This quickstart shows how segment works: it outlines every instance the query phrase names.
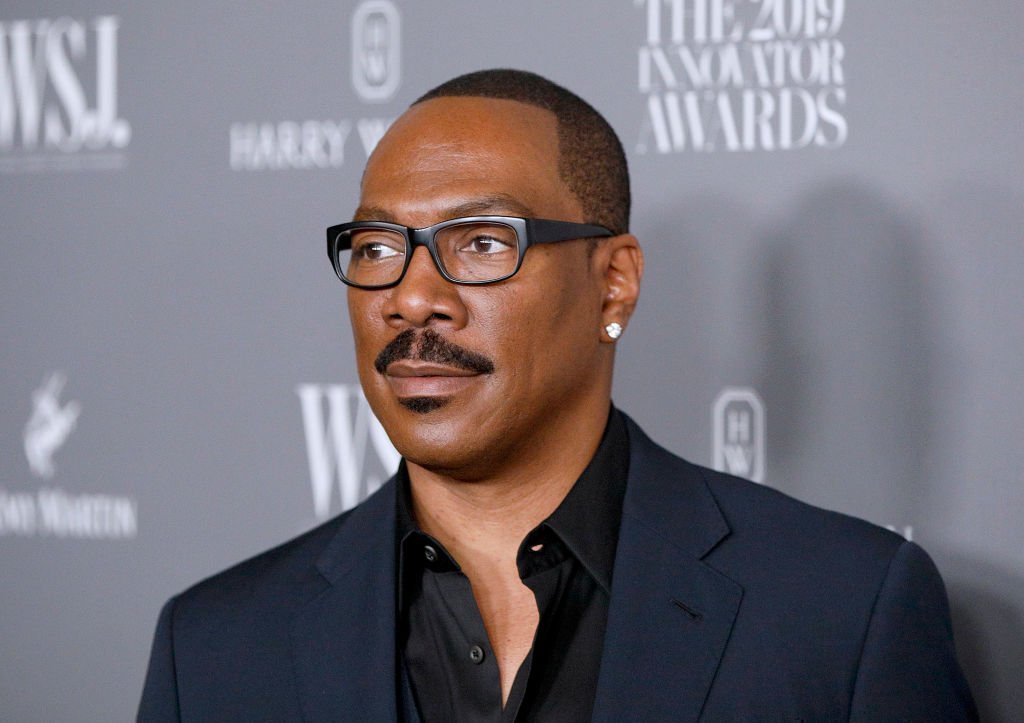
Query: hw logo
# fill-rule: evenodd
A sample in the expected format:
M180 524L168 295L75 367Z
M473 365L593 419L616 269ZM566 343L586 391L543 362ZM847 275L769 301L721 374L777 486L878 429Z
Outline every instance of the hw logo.
M397 90L400 81L401 67L401 33L399 12L391 0L365 0L356 9L351 20L351 41L352 55L351 70L353 86L360 97L367 102L381 102L389 100Z
M62 406L59 398L67 379L61 373L53 373L46 379L41 387L33 392L33 410L24 430L24 449L32 474L47 480L54 476L53 454L66 442L67 438L74 429L82 406L76 401L71 401Z
M96 17L88 27L84 22L64 17L53 20L18 21L0 24L0 151L41 149L70 153L84 149L96 151L110 147L121 149L130 142L131 128L128 122L118 117L118 68L117 37L119 18L112 16ZM95 72L85 67L90 37L94 39ZM92 99L88 98L87 87L95 93Z
M765 480L765 416L764 405L755 391L749 388L725 388L714 402L712 415L713 433L712 465L715 469L760 483Z
M373 414L359 386L354 384L328 385L302 384L296 390L301 403L315 514L321 520L331 515L331 491L335 479L338 486L341 511L354 507L378 488L397 468L400 458L379 422ZM366 464L370 448L374 453L377 469L369 469Z

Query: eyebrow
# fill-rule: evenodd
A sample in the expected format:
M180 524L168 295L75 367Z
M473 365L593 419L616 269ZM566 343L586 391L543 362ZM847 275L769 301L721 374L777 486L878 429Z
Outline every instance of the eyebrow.
M497 193L473 199L469 201L445 208L442 214L445 220L460 217L480 215L509 215L527 217L533 217L535 213L526 205L509 194ZM360 221L372 220L399 223L395 214L383 207L372 205L361 205L353 215L353 220Z

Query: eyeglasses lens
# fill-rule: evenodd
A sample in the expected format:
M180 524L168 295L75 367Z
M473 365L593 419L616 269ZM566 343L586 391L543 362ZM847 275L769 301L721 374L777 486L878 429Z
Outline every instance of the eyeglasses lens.
M494 223L466 223L445 227L436 233L435 243L440 261L449 276L460 281L481 282L499 279L512 274L518 263L519 246L516 231L510 226Z
M406 239L401 233L384 229L372 228L356 228L343 233L339 238L336 248L341 248L338 252L337 267L348 280L360 286L383 286L394 282L399 278L404 267L406 252Z
M507 277L515 271L519 257L518 233L510 226L498 223L467 222L444 227L436 232L434 240L438 261L447 275L454 280L472 282L487 282ZM336 245L338 251L337 266L347 280L359 286L376 287L392 284L400 278L406 262L407 246L405 238L400 232L368 227L351 229L340 236Z

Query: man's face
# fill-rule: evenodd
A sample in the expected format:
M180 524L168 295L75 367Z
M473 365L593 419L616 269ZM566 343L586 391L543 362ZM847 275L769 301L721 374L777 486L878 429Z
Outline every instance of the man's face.
M540 444L551 444L551 431L568 427L574 416L606 405L611 369L610 345L601 343L602 271L582 240L531 247L518 273L506 281L484 286L454 285L441 277L425 248L417 248L402 283L389 289L371 291L349 288L348 299L360 378L368 400L399 451L414 464L463 477L483 476ZM549 111L514 101L479 98L440 98L418 104L397 120L372 154L365 170L357 219L390 221L417 228L468 215L507 215L585 222L579 202L559 178L556 118Z

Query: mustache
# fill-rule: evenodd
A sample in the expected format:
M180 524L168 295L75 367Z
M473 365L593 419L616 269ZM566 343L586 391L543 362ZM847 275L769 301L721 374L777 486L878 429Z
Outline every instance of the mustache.
M484 355L464 348L447 340L432 329L426 329L419 333L412 329L407 329L398 335L381 350L374 362L374 369L381 374L385 374L389 365L395 361L412 360L438 364L457 368L479 374L488 374L494 372L494 362Z

